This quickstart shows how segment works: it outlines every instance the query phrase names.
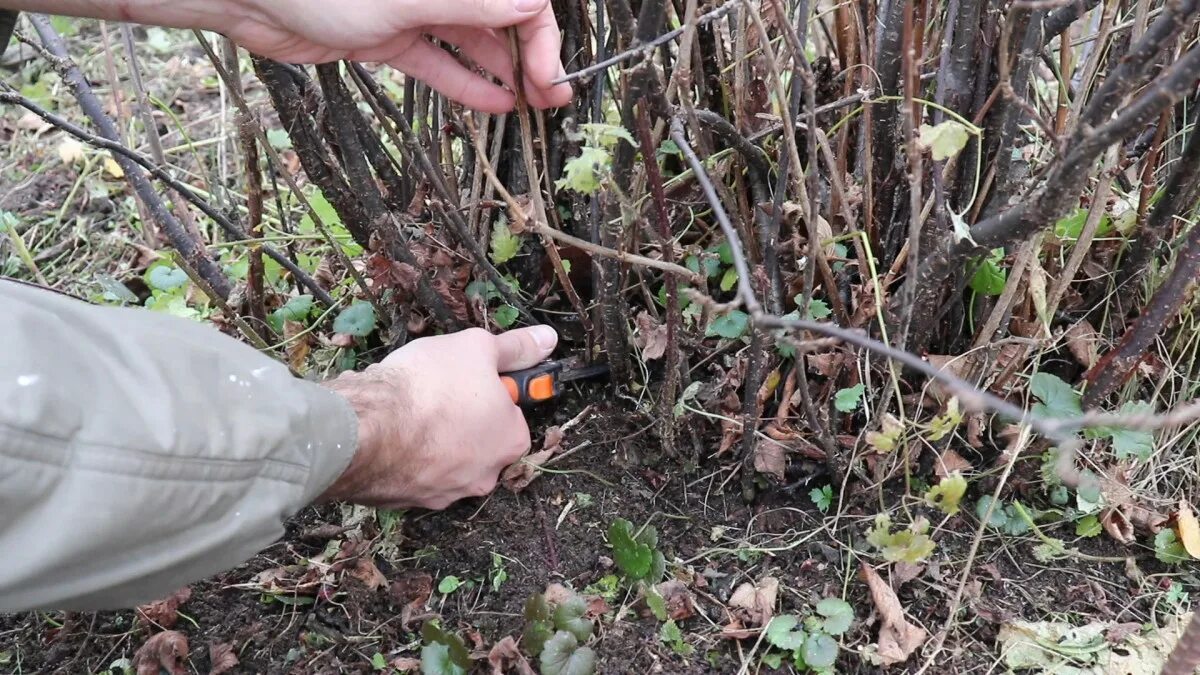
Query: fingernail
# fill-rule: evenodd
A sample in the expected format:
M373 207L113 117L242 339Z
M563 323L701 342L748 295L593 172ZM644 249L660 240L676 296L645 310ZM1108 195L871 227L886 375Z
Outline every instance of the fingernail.
M545 4L545 0L513 0L516 11L523 13L528 13L541 10Z
M539 325L529 328L530 334L537 346L544 351L549 352L553 350L557 345L558 337L557 333L552 327L545 325Z

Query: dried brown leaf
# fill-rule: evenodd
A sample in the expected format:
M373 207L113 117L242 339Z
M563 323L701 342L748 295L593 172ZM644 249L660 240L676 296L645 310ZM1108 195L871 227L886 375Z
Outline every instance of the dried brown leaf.
M757 627L765 626L774 615L774 609L778 592L779 583L776 578L768 576L761 578L757 584L743 583L735 589L729 600L729 606L734 608L736 616L741 619L742 625Z
M209 675L220 675L234 669L239 663L239 662L232 644L227 642L221 643L213 643L209 645L209 652L210 666Z
M781 482L785 479L786 459L785 446L780 442L760 439L755 445L754 452L754 467L757 472L769 475Z
M1086 369L1090 369L1095 365L1099 358L1098 350L1099 336L1096 330L1088 320L1084 319L1074 324L1065 332L1063 336L1069 351L1078 363Z
M413 619L424 612L426 603L432 592L432 578L430 574L420 571L408 571L391 583L389 591L393 602L402 605L401 621L405 629Z
M163 628L170 628L176 623L178 616L177 609L191 597L191 587L183 587L169 596L138 607L137 612L143 619Z
M692 617L695 613L695 601L686 584L676 578L656 585L656 589L665 602L669 619L679 621Z
M529 664L525 656L521 653L517 644L512 636L507 636L494 645L487 655L488 662L491 667L493 675L501 675L514 669L521 675L534 675L534 671Z
M881 620L881 625L878 643L878 655L884 665L892 665L905 662L927 639L927 632L922 628L909 623L904 615L904 611L893 589L867 564L860 562L860 573L870 590L871 597Z
M372 560L368 558L359 558L349 570L348 574L359 581L371 591L375 591L387 584L387 579L379 570Z
M1101 513L1100 522L1107 533L1114 539L1123 544L1131 544L1135 539L1133 527L1123 511L1118 508L1108 508Z
M896 587L900 587L922 575L927 567L923 564L917 564L905 562L897 562L894 567L892 576L893 582Z
M500 481L506 488L515 493L524 490L534 479L538 473L538 468L548 460L554 453L554 448L527 455L505 469L501 474Z
M421 668L421 660L409 657L398 657L389 661L389 665L394 669L403 673L412 672L419 672Z
M1200 523L1186 500L1181 499L1179 503L1178 512L1176 516L1176 526L1179 539L1191 557L1195 559L1200 559Z
M185 675L187 671L181 663L189 656L189 648L186 636L177 631L170 630L158 633L150 637L137 651L133 659L133 664L137 675L160 675L160 670L164 670L171 675Z
M643 311L636 316L635 321L638 330L635 343L641 350L642 358L646 360L655 360L663 357L667 347L667 325L656 322L647 312Z
M963 474L971 472L974 468L972 464L953 449L947 447L935 461L934 471L939 478L944 478L956 472Z

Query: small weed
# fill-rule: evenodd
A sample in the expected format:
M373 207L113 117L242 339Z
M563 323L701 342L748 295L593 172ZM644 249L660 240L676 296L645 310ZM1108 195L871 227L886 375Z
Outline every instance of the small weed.
M767 626L765 636L768 643L782 652L768 653L763 661L773 668L779 668L785 656L791 659L796 668L801 671L830 672L837 659L839 646L835 637L846 632L853 623L854 615L853 608L843 600L836 598L826 598L817 604L814 612L804 617L796 615L780 615L773 618Z
M891 562L919 563L929 557L937 546L928 535L929 523L923 518L919 518L906 529L891 531L891 518L885 514L878 514L874 526L867 536L867 541L878 550L885 559Z
M832 485L826 485L820 488L814 488L810 493L810 498L814 505L823 513L827 513L833 502Z
M440 581L437 588L438 592L444 595L449 595L455 591L463 585L463 581L456 576L452 575L448 575Z
M683 640L682 632L674 620L668 620L660 627L660 639L669 645L675 653L681 656L688 656L694 653L694 647Z
M524 612L525 628L521 643L525 650L532 656L538 658L544 675L591 675L595 670L596 655L592 649L584 645L592 636L594 627L592 621L584 617L587 610L586 601L579 595L569 591L567 596L553 606L542 593L535 594L527 601Z
M490 576L490 580L493 590L498 592L501 586L507 581L508 577L504 562L504 557L494 551L491 555L492 561L492 566Z
M465 675L471 667L470 656L464 642L457 634L445 630L433 620L423 625L421 631L423 642L420 657L422 672L431 675Z

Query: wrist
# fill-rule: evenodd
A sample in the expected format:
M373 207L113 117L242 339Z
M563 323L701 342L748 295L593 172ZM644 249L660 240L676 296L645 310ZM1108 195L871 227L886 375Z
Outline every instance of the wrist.
M349 465L335 481L320 496L319 501L354 501L360 503L370 503L375 497L373 487L377 482L382 463L393 464L404 463L409 455L409 445L403 435L397 432L402 425L397 424L397 410L408 406L397 406L397 399L404 396L403 387L397 383L395 377L379 372L378 366L372 366L362 372L346 372L324 383L325 387L346 400L354 411L357 422L358 444ZM407 475L407 471L402 470L391 475Z

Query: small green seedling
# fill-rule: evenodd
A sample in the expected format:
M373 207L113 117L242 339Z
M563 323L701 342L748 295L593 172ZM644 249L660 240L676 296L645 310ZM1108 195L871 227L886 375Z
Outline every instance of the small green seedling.
M694 653L695 649L692 645L688 644L683 638L682 632L674 620L668 620L662 624L660 631L660 639L669 645L675 653L681 656L688 656Z
M609 541L613 548L615 562L625 578L634 583L641 582L651 586L661 580L665 572L665 559L657 549L657 534L655 529L648 525L635 533L632 523L624 519L616 519L608 529Z
M423 643L420 656L422 672L428 675L465 675L471 667L470 655L463 641L457 634L445 630L435 621L429 621L423 625L421 631Z
M827 513L832 504L833 498L832 489L831 485L826 485L820 488L815 488L810 491L810 499L817 508L823 513Z
M835 637L846 632L853 623L854 613L851 605L838 598L826 598L816 605L815 612L803 618L797 615L782 615L774 617L767 626L765 636L769 644L789 656L797 669L801 671L830 672L836 662L840 647ZM763 660L776 669L782 662L781 654L769 652Z
M544 594L538 592L527 601L524 612L526 627L520 643L531 656L539 659L543 675L590 675L594 673L596 656L593 650L584 644L591 638L594 629L593 622L585 617L587 605L582 596L572 593L553 607Z
M867 536L867 541L878 550L885 560L896 562L918 563L929 557L937 546L928 535L929 523L923 518L919 518L906 529L891 531L891 518L885 514L878 514L874 526Z

